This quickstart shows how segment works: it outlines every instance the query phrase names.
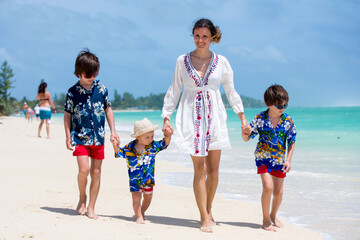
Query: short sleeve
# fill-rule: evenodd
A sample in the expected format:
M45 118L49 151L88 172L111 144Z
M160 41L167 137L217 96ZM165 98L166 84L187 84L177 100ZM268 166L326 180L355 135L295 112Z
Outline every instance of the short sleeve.
M292 121L291 126L288 132L287 138L288 146L295 142L296 138L296 127L294 123Z
M64 107L64 111L69 113L72 114L74 113L74 106L73 99L73 95L69 90L68 93L67 93L65 102Z
M119 147L119 151L116 155L115 153L115 158L121 158L119 157L123 158L126 158L126 156L124 148Z
M108 94L108 90L105 86L104 88L104 94L103 92L104 103L104 109L106 109L111 106L110 98L109 98Z
M157 153L167 148L167 145L165 143L164 138L163 140L157 141L153 141L153 148L156 149L156 153Z
M252 130L250 136L253 139L258 133L259 120L260 121L262 121L262 119L258 117L260 116L258 115L249 123L251 124L249 124Z

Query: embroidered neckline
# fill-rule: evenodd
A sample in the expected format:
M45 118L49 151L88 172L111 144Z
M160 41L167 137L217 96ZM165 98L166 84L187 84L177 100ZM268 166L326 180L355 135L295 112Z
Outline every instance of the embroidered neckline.
M193 66L191 62L190 53L189 53L184 56L184 63L189 76L191 78L195 81L196 86L200 87L206 85L208 85L209 77L214 71L216 68L217 67L219 58L217 54L213 53L212 52L212 57L210 61L209 65L205 74L204 78L201 78L201 77Z

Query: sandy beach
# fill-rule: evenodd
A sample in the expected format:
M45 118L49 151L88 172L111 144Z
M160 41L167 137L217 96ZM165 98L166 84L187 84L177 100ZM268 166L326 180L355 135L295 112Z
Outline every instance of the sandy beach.
M0 117L0 159L1 163L0 186L2 190L0 201L0 239L95 239L155 239L196 239L200 240L225 239L264 239L271 240L322 239L321 234L284 222L285 227L274 233L265 231L261 229L262 216L260 203L251 203L226 199L219 195L214 198L213 213L217 223L212 234L199 232L199 215L192 190L166 185L157 179L152 203L147 213L145 225L135 224L131 201L131 196L129 192L126 164L124 159L115 159L107 134L100 192L95 209L100 218L96 221L77 214L75 210L78 200L77 177L77 167L76 160L65 146L65 136L62 124L51 124L50 129L51 140L46 138L45 129L43 129L42 138L37 137L38 122L27 123L24 118L16 117ZM156 176L162 176L165 172L180 171L193 171L184 166L169 162L158 160L156 164ZM166 151L159 153L166 158Z

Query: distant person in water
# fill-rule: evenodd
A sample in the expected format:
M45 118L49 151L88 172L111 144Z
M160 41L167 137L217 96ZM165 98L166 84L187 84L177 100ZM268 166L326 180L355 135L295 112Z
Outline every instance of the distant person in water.
M41 137L41 130L44 123L46 124L46 128L47 138L50 138L50 126L49 122L51 118L51 110L50 105L52 108L54 113L56 113L56 110L54 105L52 101L50 93L46 91L47 87L47 83L46 82L42 82L39 86L38 91L38 93L35 99L40 101L39 113L40 119L41 120L39 125L38 132L38 137Z
M263 216L263 223L262 228L268 231L276 231L275 227L281 228L283 225L276 216L282 201L284 180L291 167L291 161L295 146L296 128L292 119L285 111L288 105L289 97L287 92L281 85L272 85L264 92L264 99L268 109L256 115L250 125L252 130L250 134L242 133L243 141L247 141L259 134L259 138L255 153L255 160L257 168L257 173L260 174L263 188L261 200ZM272 205L270 212L271 197L273 195ZM286 146L288 148L286 156Z
M75 64L75 74L80 80L74 85L68 91L64 108L64 123L66 138L66 147L73 152L73 156L76 156L78 165L78 175L77 179L80 197L76 210L79 214L84 215L87 211L87 216L92 219L99 219L95 212L95 204L99 192L101 175L101 168L104 157L105 119L106 117L111 133L110 138L111 142L121 143L115 129L114 115L111 106L107 88L103 85L99 83L99 80L95 80L99 72L100 66L98 58L87 49L78 54ZM90 198L88 207L86 209L87 196L86 194L87 180L89 173L91 177L90 192ZM89 157L91 160L91 166L89 163Z

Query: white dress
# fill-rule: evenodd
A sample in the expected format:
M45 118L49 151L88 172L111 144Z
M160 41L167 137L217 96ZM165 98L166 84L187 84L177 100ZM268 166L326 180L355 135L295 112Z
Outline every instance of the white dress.
M223 56L213 53L209 66L203 80L192 65L189 53L179 56L177 59L172 83L165 96L162 112L162 117L170 118L172 114L176 109L183 86L184 87L179 104L176 116L176 125L177 133L179 138L178 145L185 153L189 153L194 156L207 156L209 150L213 150L230 149L231 147L229 140L226 123L227 117L224 105L221 98L220 85L222 84L229 102L236 114L244 111L242 101L240 97L234 88L233 77L233 71L227 59Z

